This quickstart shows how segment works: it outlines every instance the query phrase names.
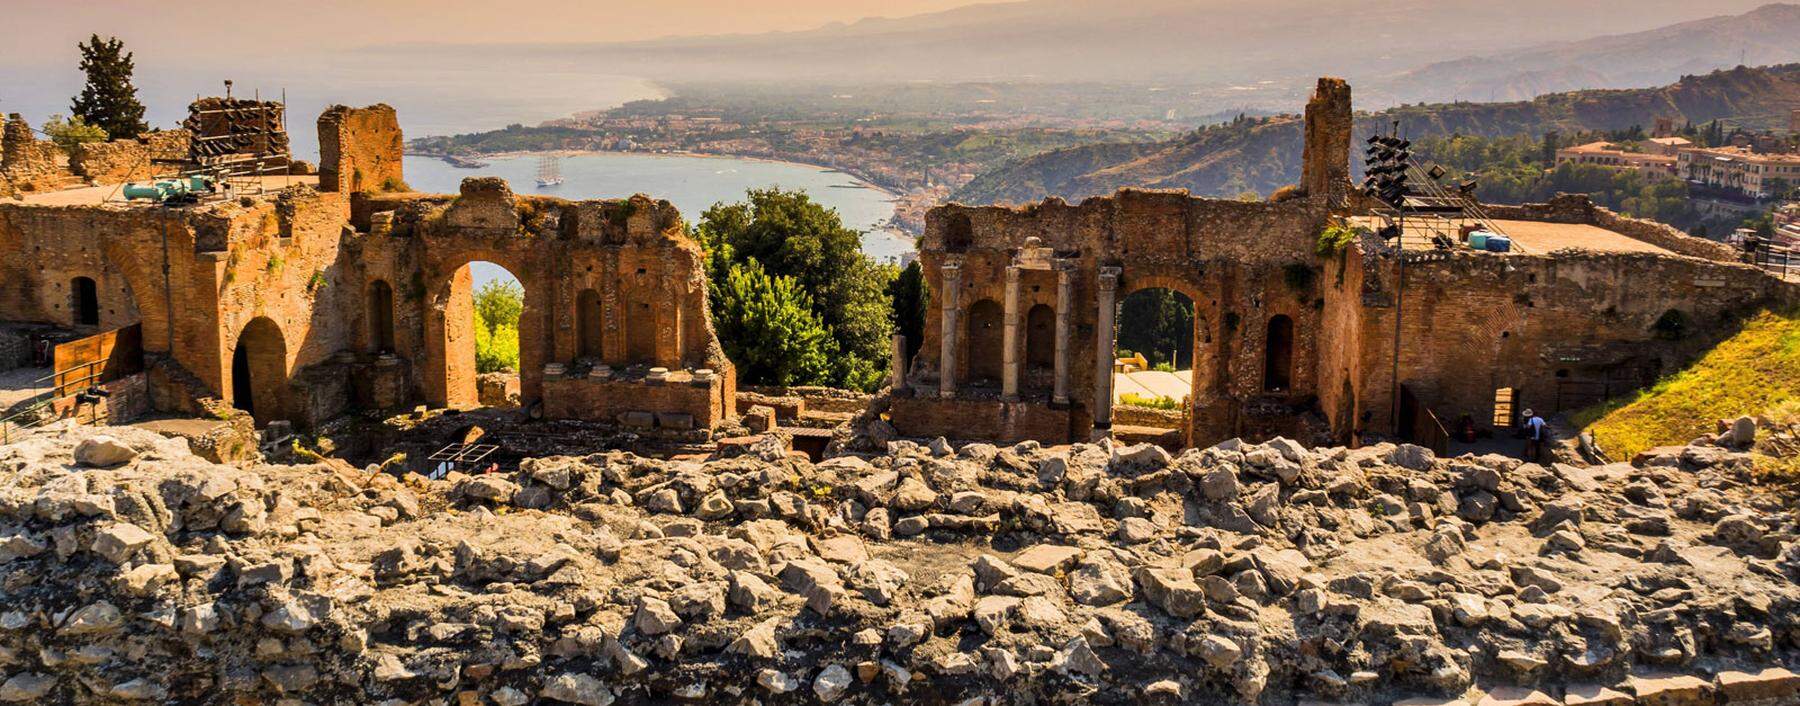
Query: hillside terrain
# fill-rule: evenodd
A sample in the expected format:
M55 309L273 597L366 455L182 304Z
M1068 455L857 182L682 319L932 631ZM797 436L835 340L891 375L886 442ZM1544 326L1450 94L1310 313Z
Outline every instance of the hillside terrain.
M1398 101L1516 101L1556 92L1601 88L1626 88L1662 85L1683 76L1738 65L1774 65L1800 61L1800 4L1770 4L1741 15L1726 15L1681 23L1652 30L1523 48L1490 55L1434 63L1377 84Z
M1465 0L1354 2L1347 0L1140 0L1025 0L983 3L910 17L878 18L791 32L654 39L629 43L487 46L476 52L465 46L388 46L374 51L387 54L433 52L452 62L489 61L495 56L556 56L616 73L651 76L661 80L910 80L1201 81L1254 85L1264 81L1300 81L1325 67L1359 82L1453 58L1494 54L1554 42L1579 41L1599 35L1642 31L1719 14L1748 12L1767 0L1634 0L1626 13L1615 0L1517 0L1505 3Z
M1750 319L1736 335L1724 341L1687 368L1641 392L1637 397L1608 404L1576 415L1575 421L1594 435L1596 445L1615 458L1629 458L1658 446L1678 446L1715 431L1712 421L1747 414L1792 417L1793 405L1800 400L1800 315L1764 313Z
M1072 200L1110 194L1122 187L1179 188L1206 195L1234 196L1244 191L1265 193L1299 180L1303 141L1301 118L1291 115L1260 119L1249 119L1201 129L1161 143L1085 145L1031 156L980 175L951 196L961 203L1033 202L1052 195ZM1800 63L1762 68L1739 68L1684 78L1660 88L1581 91L1548 95L1529 101L1501 103L1455 103L1405 106L1358 116L1359 137L1398 122L1409 137L1458 134L1494 137L1613 130L1652 125L1659 116L1697 124L1715 120L1746 129L1785 128L1788 111L1800 107Z

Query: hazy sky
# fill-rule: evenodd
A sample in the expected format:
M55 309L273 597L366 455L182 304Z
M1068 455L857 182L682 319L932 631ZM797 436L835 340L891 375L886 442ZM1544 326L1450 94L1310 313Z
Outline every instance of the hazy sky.
M181 0L166 2L111 0L0 0L11 22L0 33L0 62L23 64L65 63L75 56L73 43L93 32L118 35L143 58L180 54L210 58L226 53L273 49L283 55L303 55L315 50L398 42L515 42L626 41L680 35L746 33L802 29L874 16L903 16L973 4L974 0L249 0Z

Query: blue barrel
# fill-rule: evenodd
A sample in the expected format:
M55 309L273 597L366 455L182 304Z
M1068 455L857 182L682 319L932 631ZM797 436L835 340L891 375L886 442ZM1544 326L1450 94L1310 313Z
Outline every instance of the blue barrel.
M1511 240L1507 236L1495 235L1486 239L1486 248L1489 252L1502 253L1509 252L1511 247Z
M1485 250L1491 233L1487 231L1478 230L1470 233L1468 237L1468 245L1471 249L1478 250Z

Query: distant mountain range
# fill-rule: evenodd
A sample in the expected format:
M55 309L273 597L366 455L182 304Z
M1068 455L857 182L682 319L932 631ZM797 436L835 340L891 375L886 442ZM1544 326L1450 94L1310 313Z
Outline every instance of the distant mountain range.
M1247 120L1202 129L1166 142L1139 144L1095 144L1046 152L982 174L951 197L961 203L1034 202L1053 195L1072 200L1110 194L1122 187L1183 188L1198 194L1231 196L1247 189L1264 193L1299 180L1303 138L1300 118L1287 116L1261 120ZM1490 136L1627 129L1633 126L1651 127L1659 116L1698 124L1718 119L1751 129L1785 128L1789 111L1800 107L1800 63L1764 68L1739 68L1683 78L1672 85L1647 89L1579 91L1543 96L1533 100L1503 103L1458 103L1408 106L1358 115L1358 131L1365 135L1399 120L1408 136L1459 134Z
M1800 61L1800 4L1770 4L1741 15L1715 17L1686 22L1647 31L1531 47L1487 56L1435 63L1376 84L1399 101L1520 101L1553 92L1600 88L1646 87L1669 83L1678 77L1741 65L1774 65Z
M1604 33L1638 32L1716 14L1745 12L1768 0L1371 0L1027 0L978 5L910 17L868 20L798 32L668 39L630 43L468 47L401 45L369 50L373 52L428 52L449 63L491 62L529 55L566 60L570 65L661 80L1015 80L1258 84L1263 81L1297 82L1326 72L1362 81L1394 76L1452 58L1497 55L1554 42L1579 42Z

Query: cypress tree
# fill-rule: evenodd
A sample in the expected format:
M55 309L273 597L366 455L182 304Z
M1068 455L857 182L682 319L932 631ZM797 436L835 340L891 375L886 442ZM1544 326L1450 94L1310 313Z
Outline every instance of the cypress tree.
M143 119L145 108L137 97L137 91L131 80L134 67L133 54L124 51L122 42L116 38L102 39L95 33L88 42L78 45L83 57L80 66L88 79L80 94L73 99L71 111L87 124L103 129L111 139L135 137L149 128Z

